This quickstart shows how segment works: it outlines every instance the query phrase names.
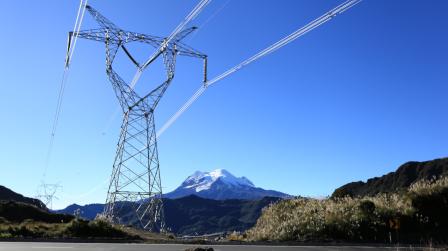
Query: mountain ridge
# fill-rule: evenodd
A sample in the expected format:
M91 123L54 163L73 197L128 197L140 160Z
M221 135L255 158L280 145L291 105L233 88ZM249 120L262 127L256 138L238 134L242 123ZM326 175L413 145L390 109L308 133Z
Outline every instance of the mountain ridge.
M48 210L44 203L38 199L27 197L15 192L12 190L4 186L0 185L0 201L12 201L30 204L40 209L44 210Z
M171 199L163 198L164 210L166 225L172 232L181 235L209 234L211 233L231 231L243 231L253 226L261 214L263 208L282 199L275 197L266 197L259 200L240 200L236 199L224 200L215 200L203 198L195 195L191 195L176 199ZM89 204L82 206L73 203L64 209L53 211L62 214L74 214L74 210L79 209L81 217L90 220L94 219L97 214L102 212L104 208L104 204ZM131 205L125 204L124 207L132 207ZM123 211L130 211L125 208ZM121 216L126 217L126 215Z
M381 193L385 193L398 192L406 189L413 183L419 180L426 179L438 178L442 176L448 176L448 158L440 158L427 161L410 161L403 164L396 169L396 171L390 172L380 177L369 178L366 182L360 181L348 183L336 189L333 193L331 197L340 197L349 196L353 197L372 196Z

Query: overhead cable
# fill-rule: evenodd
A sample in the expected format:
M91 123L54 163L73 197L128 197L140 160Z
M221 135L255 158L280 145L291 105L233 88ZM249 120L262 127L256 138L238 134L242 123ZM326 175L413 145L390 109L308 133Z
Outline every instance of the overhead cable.
M355 5L362 0L349 0L341 4L299 29L263 50L244 61L221 74L214 78L201 85L197 91L190 98L177 112L173 114L170 118L157 132L157 138L170 127L203 93L210 86L236 72L240 70L244 67L257 60L275 51L291 42L323 24L335 17L335 16L344 12Z
M84 15L88 0L80 0L80 3L77 14L74 27L74 38L69 40L68 48L65 65L60 86L58 96L56 108L51 131L49 145L47 151L43 176L45 177L48 166L53 148L54 140L57 127L59 119L62 109L62 103L66 86L67 79L68 77L69 67L73 54L78 36L79 31L81 27Z

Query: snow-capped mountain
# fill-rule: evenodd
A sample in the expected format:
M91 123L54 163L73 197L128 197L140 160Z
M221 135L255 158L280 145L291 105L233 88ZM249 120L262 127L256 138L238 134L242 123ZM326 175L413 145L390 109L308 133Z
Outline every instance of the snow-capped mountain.
M224 169L217 169L209 172L205 172L197 171L188 177L178 188L171 192L164 195L167 198L178 198L190 195L196 195L205 198L218 200L231 199L259 199L265 197L278 197L285 198L291 196L277 191L269 190L265 190L261 188L255 187L251 181L245 177L236 177L226 170Z
M254 187L253 183L244 177L238 178L234 176L225 169L217 169L210 172L205 172L197 171L192 175L187 178L182 184L183 187L189 189L193 189L198 192L205 190L210 189L214 182L215 182L219 179L226 184L233 186L247 186Z

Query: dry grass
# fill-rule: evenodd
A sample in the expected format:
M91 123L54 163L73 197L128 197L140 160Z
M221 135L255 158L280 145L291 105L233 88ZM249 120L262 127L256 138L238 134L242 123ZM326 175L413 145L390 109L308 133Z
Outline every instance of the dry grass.
M433 194L442 192L443 190L448 188L448 177L442 177L444 178L436 179L435 178L428 180L422 180L411 185L409 189L408 188L409 192L418 195L431 195Z
M444 197L448 188L448 177L444 177L437 180L420 181L412 185L406 193L382 194L375 196L359 198L352 198L348 197L336 199L301 199L284 200L265 208L261 216L254 227L246 232L248 239L253 241L266 240L274 240L278 241L293 240L305 241L310 240L334 239L349 240L364 240L383 241L388 238L390 230L390 220L397 219L402 222L421 227L417 231L424 231L431 217L422 217L421 209L418 202L429 204L424 200L439 199L441 193Z
M65 232L67 225L66 223L51 223L35 222L30 220L26 220L20 223L15 223L3 222L0 226L0 235L2 238L23 237L29 237L52 238L58 238L65 237Z

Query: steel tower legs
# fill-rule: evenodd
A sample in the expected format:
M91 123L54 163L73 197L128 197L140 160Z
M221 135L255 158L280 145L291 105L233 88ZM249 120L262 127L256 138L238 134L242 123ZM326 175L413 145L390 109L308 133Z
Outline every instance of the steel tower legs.
M137 224L146 229L157 230L163 230L164 226L164 221L162 197L162 189L155 130L154 117L152 112L145 112L140 109L135 109L138 111L128 110L124 115L123 122L117 148L116 156L114 161L110 184L104 213L106 217L114 222L135 225ZM133 210L132 215L129 215L129 210L131 206Z

